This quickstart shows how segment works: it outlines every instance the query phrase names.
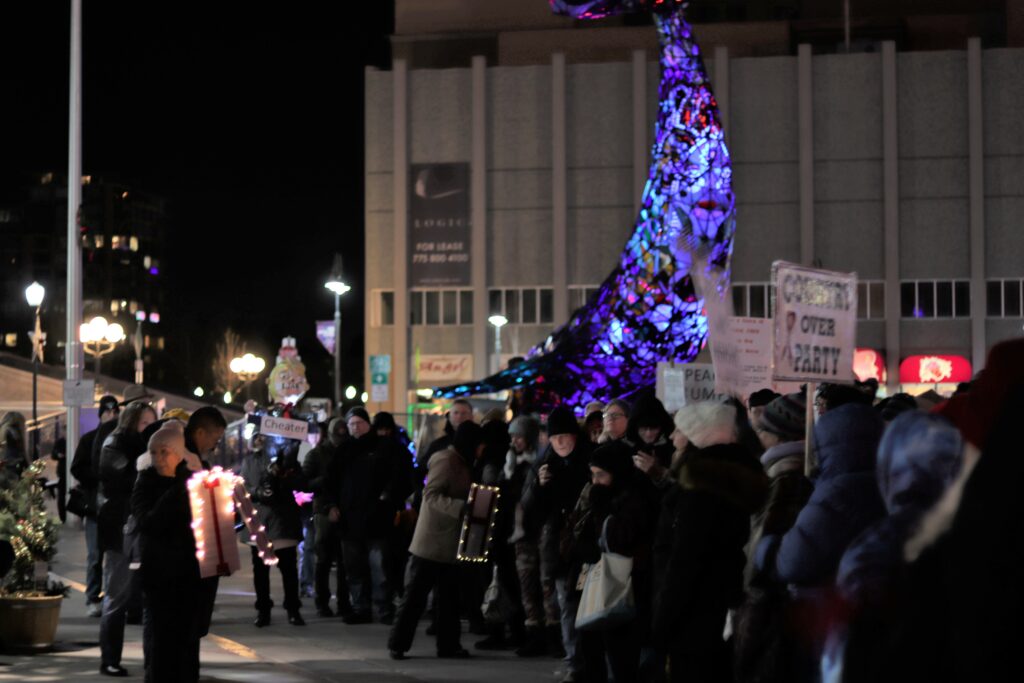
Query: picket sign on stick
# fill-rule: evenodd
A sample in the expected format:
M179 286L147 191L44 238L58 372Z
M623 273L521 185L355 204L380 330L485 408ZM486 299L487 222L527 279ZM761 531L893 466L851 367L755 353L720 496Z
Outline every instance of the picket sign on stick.
M817 464L813 449L813 430L815 410L814 403L814 398L816 390L816 383L812 382L808 382L806 386L806 392L805 401L806 405L805 412L805 432L804 473L806 477L810 478L812 473L816 468Z

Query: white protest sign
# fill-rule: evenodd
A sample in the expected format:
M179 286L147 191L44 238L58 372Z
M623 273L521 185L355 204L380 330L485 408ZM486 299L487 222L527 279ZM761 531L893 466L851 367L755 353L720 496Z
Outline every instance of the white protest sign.
M729 317L724 324L724 334L711 339L710 350L715 369L717 391L723 394L732 395L742 400L757 390L772 387L772 335L771 320L763 318Z
M773 355L773 376L775 380L802 382L847 382L853 379L852 369L856 335L857 291L857 274L812 269L778 260L773 265L773 280L776 286Z
M260 419L260 434L301 440L307 438L309 426L306 421L265 415Z
M95 380L65 380L63 383L63 405L69 407L77 406L80 407L91 407L96 404L95 393Z
M726 397L715 389L715 369L712 364L700 363L689 363L681 364L659 363L656 387L656 395L670 413L688 404L706 401L718 401Z

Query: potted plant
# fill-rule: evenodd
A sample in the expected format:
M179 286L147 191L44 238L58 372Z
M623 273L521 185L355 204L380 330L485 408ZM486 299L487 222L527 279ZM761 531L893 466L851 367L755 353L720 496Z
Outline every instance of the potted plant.
M45 463L39 459L16 477L5 471L6 486L0 487L0 540L9 543L13 552L12 566L0 579L0 647L6 650L35 651L49 648L54 642L62 600L68 590L62 584L48 580L49 563L55 554L59 532L57 521L46 512L43 487L39 478Z

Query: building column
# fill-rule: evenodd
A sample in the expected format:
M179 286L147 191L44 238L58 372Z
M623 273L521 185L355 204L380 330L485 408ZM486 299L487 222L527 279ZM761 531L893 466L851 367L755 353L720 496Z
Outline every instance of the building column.
M643 193L648 179L649 167L648 128L650 124L647 115L647 56L645 50L634 50L632 54L633 140L632 151L634 198L634 213L638 213L642 202Z
M564 54L557 53L552 56L552 177L553 206L552 226L553 230L552 253L552 276L554 316L557 326L568 321L569 316L567 262L567 140L566 117L566 60Z
M486 57L474 55L472 63L471 200L471 282L473 290L473 344L474 376L483 377L490 374L488 335L487 246L487 191L486 84Z
M392 371L392 383L394 394L391 401L394 412L400 415L408 412L409 370L409 327L408 254L408 174L409 170L408 127L408 66L406 60L394 60L392 72L393 94L393 161L392 165L393 187L393 263L394 311Z
M729 116L729 55L727 46L715 46L713 54L714 63L712 88L718 107L723 133L727 133Z
M882 47L882 113L883 135L883 210L885 305L885 331L887 388L894 393L899 385L899 366L901 358L900 337L900 261L899 244L898 117L897 61L895 41L884 41Z
M984 367L986 355L986 319L984 205L984 170L982 82L982 53L980 37L968 39L967 58L967 87L969 151L969 227L972 365L976 371Z
M799 142L800 216L800 245L801 263L808 266L813 264L815 259L814 198L813 116L813 102L812 79L813 74L811 45L801 44L798 48L798 108Z

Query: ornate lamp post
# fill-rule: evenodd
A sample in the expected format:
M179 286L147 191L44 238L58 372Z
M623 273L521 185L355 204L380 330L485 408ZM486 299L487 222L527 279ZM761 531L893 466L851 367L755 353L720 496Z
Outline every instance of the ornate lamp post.
M494 347L495 365L493 372L500 372L502 346L501 343L501 328L508 323L508 319L504 315L496 314L489 317L488 322L495 327L495 343Z
M341 320L340 297L352 289L345 283L343 275L342 258L340 254L336 254L331 274L324 286L334 294L335 298L334 331L334 393L335 409L340 406L342 398L341 369Z
M95 317L88 323L82 324L80 328L80 339L84 347L85 352L94 357L94 372L98 377L101 367L101 358L114 350L117 344L125 338L124 328L119 323L108 323L104 317Z
M266 366L264 359L258 357L251 353L247 353L242 356L234 358L229 362L229 368L234 374L238 375L240 381L245 385L249 384L258 378L258 377L264 370Z
M41 329L40 309L45 296L45 288L35 281L25 289L26 300L29 306L34 308L35 316L34 331L31 336L32 344L33 375L32 382L32 419L33 423L32 440L32 447L33 459L38 458L37 385L39 365L43 358L43 348L45 344L45 335Z

